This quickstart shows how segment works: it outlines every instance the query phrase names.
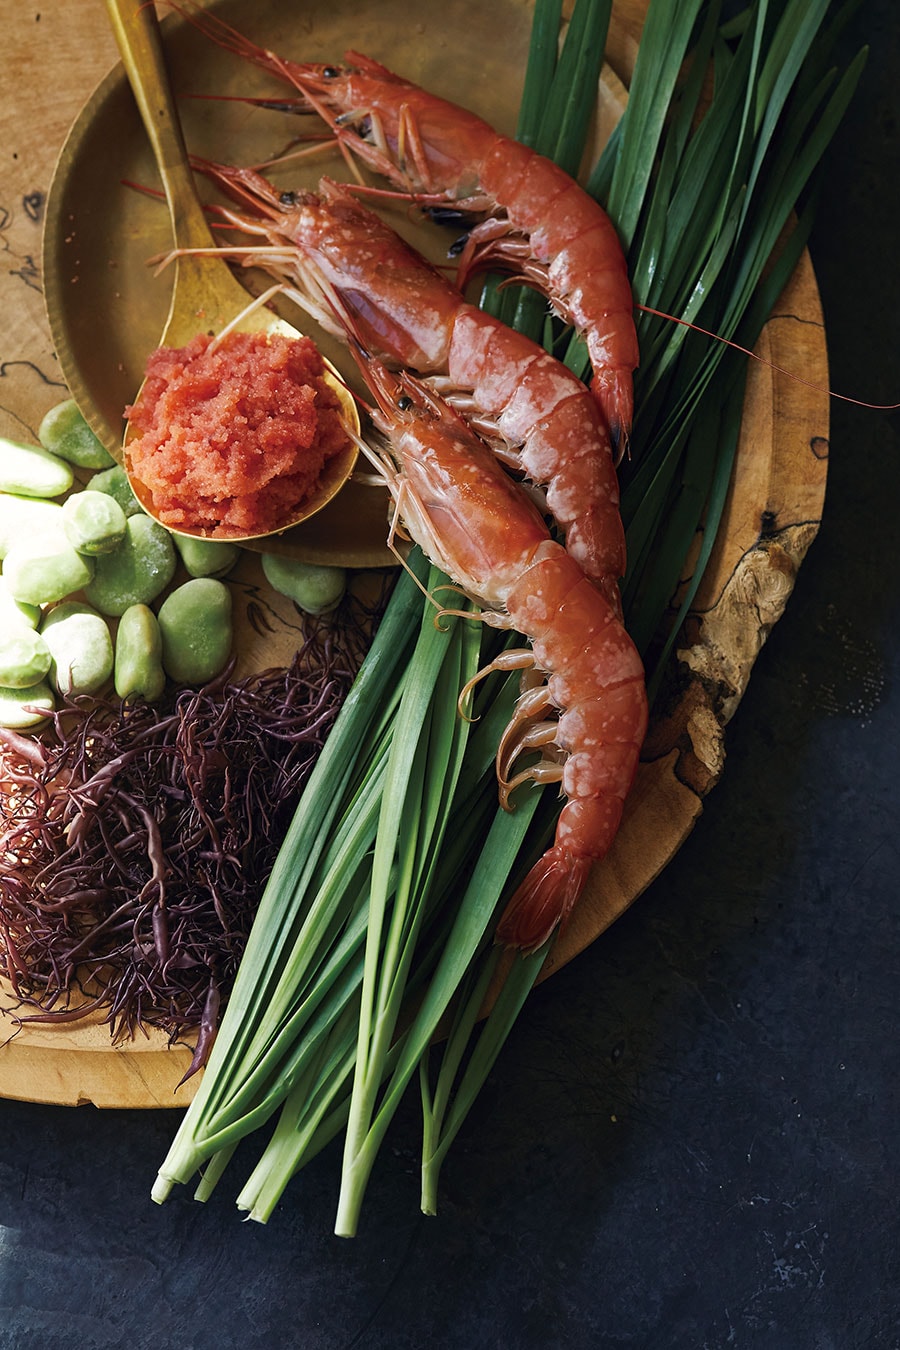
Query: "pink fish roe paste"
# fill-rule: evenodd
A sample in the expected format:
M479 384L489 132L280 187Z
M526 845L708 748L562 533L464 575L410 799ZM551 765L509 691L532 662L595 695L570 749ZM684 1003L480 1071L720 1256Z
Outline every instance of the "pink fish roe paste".
M231 333L213 347L213 339L201 333L182 349L160 348L149 359L145 382L135 405L125 410L136 434L128 446L129 469L147 491L146 503L161 522L173 529L223 538L261 534L287 526L315 491L330 459L347 447L348 437L340 421L340 400L323 378L324 360L313 342L305 337Z

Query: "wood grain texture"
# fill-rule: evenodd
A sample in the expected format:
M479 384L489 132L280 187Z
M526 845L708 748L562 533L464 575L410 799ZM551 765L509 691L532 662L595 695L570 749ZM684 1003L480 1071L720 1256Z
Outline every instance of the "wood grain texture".
M610 855L593 872L586 898L556 946L546 971L550 975L596 939L654 880L687 837L725 764L725 729L744 692L757 654L787 603L797 570L816 533L823 505L827 464L828 411L825 339L815 277L805 255L761 339L758 355L809 382L804 385L763 364L751 365L740 448L722 529L679 650L671 700L651 731L620 835ZM72 0L36 15L28 6L11 7L4 30L10 67L21 74L0 89L0 135L9 152L0 188L0 234L7 263L0 278L0 299L6 319L0 352L0 434L33 441L43 413L64 395L43 303L40 268L42 214L57 152L87 95L115 61L114 44L97 0ZM159 1033L114 1047L100 1015L59 1028L19 1027L0 1012L0 1096L63 1104L150 1108L187 1104L193 1089L174 1090L190 1058L189 1048L168 1046ZM608 119L632 68L645 0L617 3L601 100L601 121ZM37 120L22 105L23 88L53 88ZM277 604L282 652L292 651L292 616ZM255 650L248 634L247 661L275 659L275 649ZM247 587L259 585L250 565Z

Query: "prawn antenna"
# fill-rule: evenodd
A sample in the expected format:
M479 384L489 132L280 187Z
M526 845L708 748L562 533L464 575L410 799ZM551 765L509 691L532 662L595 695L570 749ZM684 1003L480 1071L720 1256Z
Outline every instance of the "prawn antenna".
M686 327L726 345L774 371L798 383L835 399L875 411L894 411L900 408L900 403L890 403L884 404L866 401L849 395L842 394L797 375L789 369L760 356L745 346L690 321L643 304L636 303L635 308L641 312Z

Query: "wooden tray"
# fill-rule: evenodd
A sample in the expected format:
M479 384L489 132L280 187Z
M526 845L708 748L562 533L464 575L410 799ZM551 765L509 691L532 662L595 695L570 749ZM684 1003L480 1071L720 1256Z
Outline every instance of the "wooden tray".
M809 382L803 385L757 363L751 368L737 463L722 528L679 654L686 681L675 706L653 727L616 846L591 877L588 893L553 952L546 974L560 968L604 931L654 880L689 833L724 765L724 729L744 691L756 656L789 597L796 573L821 519L827 467L828 398L809 386L827 387L827 360L819 297L809 259L804 256L759 343L758 354ZM0 119L11 154L0 195L0 223L8 259L0 283L8 327L0 409L0 434L33 441L42 414L65 394L43 305L39 266L42 216L57 154L88 93L117 60L114 45L97 0L74 0L42 12L39 24L30 11L13 7L6 27L10 64L26 77L0 90ZM335 58L349 41L482 112L509 131L517 100L531 11L526 0L501 0L505 16L475 0L452 0L419 6L416 25L409 25L406 0L384 0L361 15L355 0L332 0L304 8L303 51L312 59ZM187 1104L191 1086L173 1092L191 1056L188 1048L168 1049L165 1038L155 1033L114 1048L99 1016L57 1028L18 1027L0 1012L0 1096L51 1103L143 1108ZM601 90L598 138L617 113L633 64L645 0L617 2ZM275 0L232 0L221 8L255 33L290 29L292 21ZM21 91L37 84L54 90L37 121L20 102ZM155 294L141 314L151 333L160 331L167 298ZM486 14L503 39L493 60L478 27ZM98 332L98 351L107 340L102 299L85 310ZM109 418L131 393L127 368L121 389L108 395ZM85 277L71 281L70 298L81 288L90 294ZM141 258L155 250L137 230ZM466 62L465 52L478 50L479 63Z

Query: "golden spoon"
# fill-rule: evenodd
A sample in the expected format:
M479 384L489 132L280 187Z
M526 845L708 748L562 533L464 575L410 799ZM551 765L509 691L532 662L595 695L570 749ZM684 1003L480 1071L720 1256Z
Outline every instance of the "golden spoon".
M156 13L151 0L104 0L129 81L161 175L176 249L214 249L215 241L196 193L180 122L170 88ZM253 300L221 257L184 254L175 259L174 285L169 313L159 346L182 347L200 332L216 335L229 326L239 332L268 332L297 337L300 333L264 307L249 308ZM331 459L314 494L304 501L293 518L273 534L309 518L335 496L353 471L358 449L351 435L347 449ZM325 378L341 399L344 421L354 434L359 434L359 419L354 399L328 361ZM149 515L154 515L145 487L130 473L126 454L125 467L136 495ZM266 535L227 536L236 543ZM130 438L126 428L125 447Z

